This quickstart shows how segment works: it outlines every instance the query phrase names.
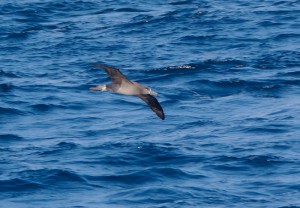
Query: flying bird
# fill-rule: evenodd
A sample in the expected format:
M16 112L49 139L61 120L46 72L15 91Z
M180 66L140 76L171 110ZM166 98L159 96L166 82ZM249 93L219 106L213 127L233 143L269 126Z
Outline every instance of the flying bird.
M154 96L155 96L159 95L149 87L145 86L133 81L131 81L121 73L119 69L99 64L94 64L94 66L100 68L104 69L110 78L111 78L112 82L111 84L101 85L99 85L95 87L91 87L90 90L95 91L104 91L115 92L120 94L137 96L143 100L157 115L157 116L163 120L165 119L165 115L163 110L160 104Z

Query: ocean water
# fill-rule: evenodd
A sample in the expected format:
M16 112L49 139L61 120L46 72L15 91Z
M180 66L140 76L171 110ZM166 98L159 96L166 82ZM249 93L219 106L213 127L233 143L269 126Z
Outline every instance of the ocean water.
M300 0L279 1L271 0L234 1L205 0L201 1L187 0L147 1L101 0L0 0L0 208L14 207L106 208L138 208L247 207L300 208L300 14ZM151 87L159 93L158 99L165 111L166 118L163 122L139 98L104 92L90 92L89 88L96 85L111 82L104 71L93 67L90 63L101 63L119 68L129 78Z

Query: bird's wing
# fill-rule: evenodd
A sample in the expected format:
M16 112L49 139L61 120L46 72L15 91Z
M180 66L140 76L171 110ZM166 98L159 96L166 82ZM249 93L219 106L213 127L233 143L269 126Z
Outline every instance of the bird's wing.
M126 82L133 83L125 77L120 71L119 69L108 66L103 65L99 64L95 63L97 64L92 64L96 67L104 69L108 75L112 80L113 83L116 84L121 84L123 80L123 82Z
M142 94L137 96L143 100L143 101L147 103L147 104L157 115L158 116L163 120L165 119L165 115L163 110L160 104L155 97L149 94Z

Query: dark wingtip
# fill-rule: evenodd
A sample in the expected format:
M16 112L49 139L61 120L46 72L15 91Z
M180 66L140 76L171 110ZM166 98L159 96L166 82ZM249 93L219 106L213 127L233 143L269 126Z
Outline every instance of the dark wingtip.
M153 96L149 94L142 96L139 97L144 100L156 114L161 120L164 120L165 119L165 115L163 109L157 99Z
M165 114L163 112L161 116L160 114L159 117L162 119L160 120L165 120Z
M98 68L102 68L106 66L98 63L91 63L91 65Z

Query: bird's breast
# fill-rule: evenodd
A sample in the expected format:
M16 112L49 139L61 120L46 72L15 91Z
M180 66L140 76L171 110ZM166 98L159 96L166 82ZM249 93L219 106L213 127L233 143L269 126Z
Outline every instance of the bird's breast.
M116 92L121 94L130 95L136 95L140 94L140 88L132 84L122 84Z

